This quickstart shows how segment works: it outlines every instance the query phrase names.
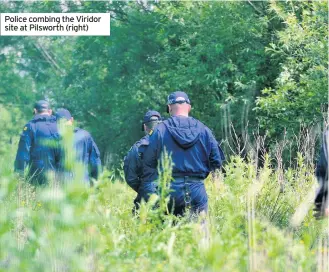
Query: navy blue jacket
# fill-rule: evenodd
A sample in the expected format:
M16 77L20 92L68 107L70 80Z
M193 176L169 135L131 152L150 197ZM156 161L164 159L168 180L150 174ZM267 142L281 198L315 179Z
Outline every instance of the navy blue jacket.
M85 179L88 180L90 175L93 178L97 179L100 173L101 169L101 163L100 154L99 150L90 133L85 130L78 128L74 128L74 146L76 151L76 155L77 161L82 162L85 167Z
M317 179L319 183L319 188L316 194L315 203L315 204L317 208L321 208L325 203L328 197L328 149L329 135L329 131L328 129L324 135L324 136L319 158L316 166L316 170L315 172Z
M30 174L37 178L41 174L48 170L57 170L58 165L60 158L60 154L58 146L59 135L55 116L41 115L35 115L33 119L26 124L21 135L18 147L15 163L15 171L24 171L26 167L30 166Z
M124 159L124 169L125 179L127 183L131 188L137 192L139 188L141 183L141 179L143 171L143 166L142 162L143 158L143 154L146 148L149 144L149 135L146 135L138 141L133 145Z
M198 177L203 179L207 177L210 171L221 168L224 158L223 153L209 128L199 121L191 117L177 116L173 116L157 126L149 140L150 142L144 153L143 168L143 181L148 182L156 180L158 176L157 169L157 163L164 148L171 154L174 165L172 173L173 177L193 176Z

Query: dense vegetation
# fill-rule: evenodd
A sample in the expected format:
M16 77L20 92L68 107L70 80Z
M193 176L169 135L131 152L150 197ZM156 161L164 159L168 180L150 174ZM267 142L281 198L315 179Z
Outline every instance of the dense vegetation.
M17 177L12 174L9 157L1 158L1 170L0 203L1 207L0 226L0 271L248 271L327 271L326 221L316 221L312 215L311 207L316 183L313 175L308 174L313 170L304 164L302 157L299 158L298 167L284 172L284 189L280 180L280 170L271 170L271 161L267 156L264 168L258 170L255 163L245 163L238 157L232 157L226 168L226 177L219 173L208 178L206 182L209 198L209 215L206 222L189 222L184 218L178 219L164 214L164 207L161 203L158 209L152 209L156 197L146 205L142 205L139 216L131 216L133 192L126 184L114 179L110 172L106 172L94 188L87 188L79 179L63 187L58 180L53 180L50 186L45 188L33 188L25 182L17 182ZM164 188L169 180L170 168L166 168L160 182ZM165 194L159 202L165 204ZM209 235L205 237L205 231L208 227Z
M224 146L226 153L231 152L227 144L234 145L232 124L237 137L243 146L247 136L258 130L261 135L267 135L268 145L272 145L286 136L290 139L302 129L313 128L319 132L327 106L328 95L327 76L327 46L328 18L326 1L250 2L142 2L55 2L51 1L37 2L1 2L0 12L111 12L111 37L1 37L0 72L1 76L0 99L1 110L7 117L0 121L5 125L3 140L7 140L29 120L34 99L46 97L52 101L54 107L63 106L68 107L79 122L91 131L100 147L106 164L118 164L129 147L141 136L140 121L147 109L152 108L158 110L165 115L166 96L175 89L182 89L190 95L193 105L192 115L204 122L214 131L218 139L226 141ZM237 154L242 150L234 150Z
M0 271L275 271L328 271L328 230L325 221L315 221L311 212L316 182L313 174L318 142L328 110L328 3L324 1L253 1L183 2L65 1L1 1L0 12L111 12L111 37L0 37ZM207 124L222 143L227 159L225 171L210 176L206 181L209 198L209 215L204 222L194 222L164 214L165 195L160 198L160 208L152 209L155 200L143 205L138 216L132 216L131 210L134 193L122 180L122 158L132 144L141 137L140 120L146 110L152 108L158 110L165 116L166 96L175 89L182 89L189 94L193 105L192 115ZM88 188L80 182L78 167L76 171L76 181L65 186L53 178L48 188L34 188L13 173L13 162L19 133L25 122L31 118L33 103L40 98L48 98L54 107L67 107L81 126L90 130L101 150L106 169L94 188ZM166 185L170 176L170 166L161 176L160 184ZM205 239L205 231L209 227L209 239Z

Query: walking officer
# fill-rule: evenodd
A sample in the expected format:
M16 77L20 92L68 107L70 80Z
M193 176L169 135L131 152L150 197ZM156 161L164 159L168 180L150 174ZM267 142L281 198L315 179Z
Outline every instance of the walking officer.
M169 210L176 215L183 215L187 208L194 214L198 214L201 212L207 212L208 208L208 198L204 184L204 180L211 171L221 168L224 157L218 143L209 128L196 119L188 116L191 109L191 103L186 93L180 91L176 91L168 96L167 109L171 117L159 124L149 138L149 144L144 153L143 168L143 183L155 182L158 177L158 162L164 149L172 156L172 160L174 165L172 170L173 180L170 185L171 193L170 192ZM149 194L156 192L150 190Z
M97 180L101 171L101 164L100 153L98 148L92 137L89 132L77 127L73 129L74 134L73 139L73 146L75 153L75 161L82 163L84 172L84 180L92 185L93 185L91 178ZM72 127L74 120L70 112L67 109L61 108L56 111L56 115L57 121L64 120L66 125ZM66 159L68 158L70 154L65 154ZM64 166L62 161L61 165L62 169ZM65 169L63 169L60 170L65 172Z
M127 183L133 190L137 192L137 196L134 201L135 207L137 210L142 198L147 198L146 192L152 189L149 187L155 187L155 183L145 183L144 186L141 186L141 179L143 171L142 167L143 167L142 163L143 157L144 152L149 143L149 138L155 128L161 121L161 116L158 112L153 110L149 110L145 115L143 120L142 129L145 133L145 136L143 137L133 145L124 159L124 170L125 178Z
M58 145L59 136L55 117L53 116L48 102L44 100L41 100L36 102L34 108L34 118L25 125L22 132L19 143L15 163L15 171L22 173L25 169L29 169L28 175L31 183L37 185L47 184L47 171L56 171L57 169L60 156Z

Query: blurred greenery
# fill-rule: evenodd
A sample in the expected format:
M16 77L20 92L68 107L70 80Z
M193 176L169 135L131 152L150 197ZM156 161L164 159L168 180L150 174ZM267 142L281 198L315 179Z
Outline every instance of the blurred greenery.
M0 12L111 12L111 37L0 37L0 67L1 83L0 92L0 106L13 115L2 118L15 125L5 128L4 135L17 135L19 130L31 116L32 105L35 99L46 98L52 101L53 107L67 107L82 126L90 130L101 150L105 163L109 166L118 166L123 156L134 142L141 136L140 121L146 110L152 108L158 110L165 115L166 95L177 89L182 89L190 95L193 107L192 115L201 120L211 128L218 139L226 141L225 154L232 152L228 145L234 145L232 123L237 138L245 141L246 135L258 130L260 135L267 135L268 147L285 137L290 139L302 129L319 130L323 122L323 116L327 111L328 101L327 69L328 5L326 1L220 1L216 2L176 1L143 2L105 1L9 1L0 3Z
M314 192L315 177L311 174L307 178L299 173L311 173L313 169L304 164L283 173L291 178L285 180L285 189L281 190L278 170L271 169L271 159L267 156L264 168L258 170L253 162L246 163L239 157L232 157L226 166L226 176L219 172L205 180L209 197L209 215L200 221L189 221L187 217L176 218L172 215L162 216L166 213L164 206L166 195L160 195L160 205L153 207L158 198L153 196L147 204L143 203L139 215L132 215L134 193L126 184L116 180L109 181L110 174L107 170L92 189L77 178L64 185L60 180L51 179L49 187L34 187L22 181L11 171L10 162L14 157L10 152L0 159L1 166L0 171L0 271L206 271L316 271L327 271L321 264L326 261L326 249L323 242L327 230L324 223L313 218L307 195ZM171 162L166 158L163 163L164 171L159 183L166 187L169 180ZM304 213L300 214L301 207Z

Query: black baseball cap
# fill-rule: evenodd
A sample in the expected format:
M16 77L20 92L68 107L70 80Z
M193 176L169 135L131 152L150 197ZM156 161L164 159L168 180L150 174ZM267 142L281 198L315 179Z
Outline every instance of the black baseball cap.
M142 131L144 131L144 124L145 124L152 121L161 121L161 116L159 112L153 110L149 110L144 116L142 126Z
M34 108L39 112L44 110L48 110L50 109L50 105L48 101L44 100L40 100L38 101L34 104Z
M56 111L55 115L57 119L65 119L70 120L72 117L71 113L66 109L64 108L60 108Z
M175 91L168 96L167 101L167 105L175 104L180 103L178 104L186 103L191 104L187 94L185 92L179 91Z

